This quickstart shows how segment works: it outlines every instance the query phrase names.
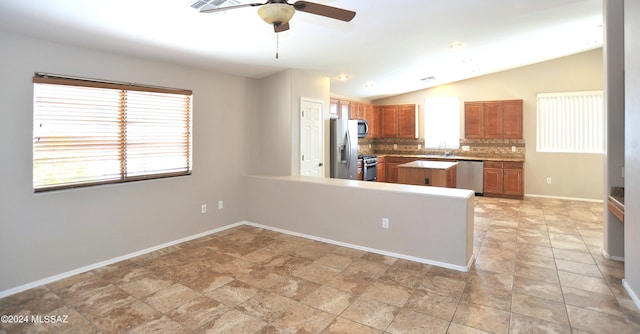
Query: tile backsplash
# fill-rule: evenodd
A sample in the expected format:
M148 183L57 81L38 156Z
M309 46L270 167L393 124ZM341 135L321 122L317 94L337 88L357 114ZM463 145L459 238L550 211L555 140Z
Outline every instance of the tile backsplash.
M524 139L461 139L459 149L447 149L454 155L461 156L503 158L520 158L524 159L526 146ZM417 155L439 155L443 154L443 149L424 148L424 140L411 138L407 139L403 138L359 138L359 154L394 154ZM469 146L469 150L465 151L461 150L463 146ZM512 149L515 148L515 153Z

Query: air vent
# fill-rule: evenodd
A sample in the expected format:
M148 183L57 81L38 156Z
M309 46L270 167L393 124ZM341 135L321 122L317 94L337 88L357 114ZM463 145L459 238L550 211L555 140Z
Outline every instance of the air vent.
M224 4L226 6L230 6L242 4L242 2L237 0L197 0L190 3L190 7L194 8L199 10L207 8L217 8Z

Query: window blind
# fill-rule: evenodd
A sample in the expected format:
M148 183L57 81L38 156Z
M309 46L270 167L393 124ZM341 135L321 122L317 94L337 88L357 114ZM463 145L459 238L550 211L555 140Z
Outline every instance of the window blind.
M86 80L36 76L34 80L33 182L34 191L40 191L92 185L190 174L192 169L191 130L191 91Z
M588 91L584 92L549 93L537 95L537 151L542 152L600 153L604 153L604 124L603 95L602 91Z

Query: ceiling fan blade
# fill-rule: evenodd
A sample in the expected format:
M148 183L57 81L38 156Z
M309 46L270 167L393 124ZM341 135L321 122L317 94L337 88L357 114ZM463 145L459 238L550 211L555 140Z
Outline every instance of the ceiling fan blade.
M352 20L356 14L354 11L347 10L339 8L311 2L305 1L298 1L293 4L295 9L301 11L309 13L323 16L339 20L348 22Z
M273 24L275 33L277 33L285 31L290 29L289 23L284 23L286 24Z
M200 13L208 13L219 12L234 9L248 7L262 6L263 5L267 3L252 3L250 4L246 4L230 6L205 9L200 10Z

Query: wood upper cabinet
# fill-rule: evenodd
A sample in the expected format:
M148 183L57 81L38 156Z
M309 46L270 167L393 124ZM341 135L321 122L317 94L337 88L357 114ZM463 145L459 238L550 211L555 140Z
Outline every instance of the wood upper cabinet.
M465 102L465 138L470 139L522 139L523 117L523 100L508 100L505 101Z
M399 105L398 108L398 124L397 137L402 138L418 138L418 126L417 105Z
M370 126L370 133L369 137L372 138L378 138L382 137L382 121L381 108L377 106L372 106L372 117L371 115L372 124L368 125Z
M470 139L479 139L484 138L483 106L483 102L465 102L465 138Z
M499 101L495 102L484 102L483 105L484 134L484 138L489 139L499 139L503 138L503 107L502 102Z
M349 114L349 119L353 120L357 120L364 119L364 115L361 115L360 112L360 103L356 102L350 102L349 105L350 105Z
M349 119L354 120L365 120L369 121L373 114L373 105L365 103L357 102L349 102Z
M380 135L384 138L393 138L397 137L398 121L398 113L397 115L398 107L396 106L380 106L381 120L381 131Z
M418 109L416 104L407 104L405 105L392 105L380 106L381 122L381 130L380 137L387 138L418 138Z
M523 100L511 100L509 101L503 101L503 138L510 139L523 139Z

